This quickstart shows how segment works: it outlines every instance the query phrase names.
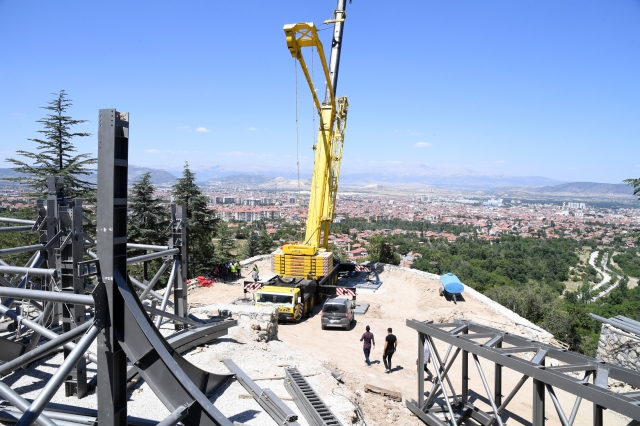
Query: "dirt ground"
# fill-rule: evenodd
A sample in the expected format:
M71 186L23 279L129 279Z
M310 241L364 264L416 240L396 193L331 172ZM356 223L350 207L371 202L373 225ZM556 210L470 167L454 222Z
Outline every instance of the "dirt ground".
M449 322L457 318L466 319L516 334L527 335L525 328L516 325L484 304L468 296L456 304L438 295L439 281L422 278L408 269L380 273L383 284L376 292L358 294L357 301L371 303L367 314L356 316L357 321L349 331L337 330L321 330L319 312L321 308L317 306L310 317L297 324L280 324L278 334L280 340L307 352L310 356L343 373L345 382L356 395L364 411L367 425L397 424L402 425L423 425L406 407L404 399L417 400L417 374L416 365L418 342L416 331L406 326L406 319L431 320L438 323ZM244 295L239 281L231 283L217 283L211 288L196 288L189 292L189 303L195 306L229 302ZM529 379L508 406L506 420L509 425L531 425L532 395L532 383ZM471 398L477 407L487 412L491 410L478 372L471 358L469 363ZM381 355L387 330L390 326L398 339L398 349L392 358L393 369L391 373L385 373ZM375 335L376 346L371 352L372 366L366 366L360 340L367 324ZM404 396L401 404L375 394L363 393L363 387L367 384L399 392ZM503 395L507 395L522 376L505 368L503 372ZM586 401L581 404L575 424L592 424L592 404ZM606 409L605 425L626 425L630 420ZM560 425L552 400L546 396L547 425ZM565 412L569 415L575 398L557 389L557 395ZM450 372L455 390L460 390L461 365L457 359ZM480 360L489 385L493 388L494 365L486 360ZM448 348L444 343L436 341L437 350L443 358ZM258 262L261 271L269 271L269 262ZM431 382L425 382L425 394L430 390ZM249 271L244 269L243 276L249 276ZM523 354L530 359L534 354ZM262 276L266 278L268 273L263 272Z

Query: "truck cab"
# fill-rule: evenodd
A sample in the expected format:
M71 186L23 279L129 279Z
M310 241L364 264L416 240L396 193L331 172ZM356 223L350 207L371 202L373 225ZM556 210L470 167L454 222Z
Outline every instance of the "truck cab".
M254 294L255 306L268 306L277 308L278 320L298 320L302 317L303 309L301 290L298 288L290 288L279 286L264 286Z

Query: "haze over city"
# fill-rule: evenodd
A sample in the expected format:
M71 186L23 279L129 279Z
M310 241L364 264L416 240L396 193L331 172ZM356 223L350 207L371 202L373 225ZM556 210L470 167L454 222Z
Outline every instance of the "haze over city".
M640 5L637 1L497 2L467 2L459 3L407 1L390 8L388 2L355 0L349 10L337 94L349 96L350 110L342 170L344 174L425 170L433 174L452 175L483 174L548 177L555 180L618 183L639 174L640 96ZM325 2L188 2L179 6L154 2L111 2L108 13L100 3L72 2L0 2L0 53L8 65L0 70L0 88L4 101L0 105L0 158L13 157L17 148L33 150L36 146L27 139L37 137L44 106L58 90L65 89L75 104L70 111L74 118L91 120L75 130L93 133L95 137L76 140L79 151L96 154L97 109L114 107L132 114L130 164L165 169L177 174L187 160L196 171L218 165L234 170L275 175L296 172L296 69L285 43L282 23L314 20L318 25L330 17ZM308 173L312 166L312 145L317 132L309 92L298 68L298 144L301 172ZM324 44L328 47L330 31L321 31ZM316 85L323 87L316 61Z

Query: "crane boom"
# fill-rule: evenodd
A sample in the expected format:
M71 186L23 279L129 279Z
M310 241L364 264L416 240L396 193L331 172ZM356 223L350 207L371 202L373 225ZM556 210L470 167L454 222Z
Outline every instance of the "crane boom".
M286 244L274 254L273 261L275 271L283 275L311 278L315 279L325 275L333 259L332 253L327 251L329 231L334 216L348 108L347 97L335 98L335 91L338 81L338 74L344 24L346 0L339 0L333 18L324 23L334 23L330 63L327 67L323 46L313 23L301 23L285 25L284 30L288 47L291 54L300 64L311 91L320 119L317 142L314 147L315 152L314 165L304 241L297 244ZM320 103L316 91L302 52L302 47L315 47L319 56L327 87L324 101Z

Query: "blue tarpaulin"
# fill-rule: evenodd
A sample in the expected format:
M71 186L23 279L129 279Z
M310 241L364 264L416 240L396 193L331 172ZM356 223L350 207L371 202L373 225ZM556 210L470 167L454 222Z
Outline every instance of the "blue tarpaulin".
M446 292L450 294L461 294L464 290L464 286L461 282L457 276L451 273L446 274L441 276L440 280Z

